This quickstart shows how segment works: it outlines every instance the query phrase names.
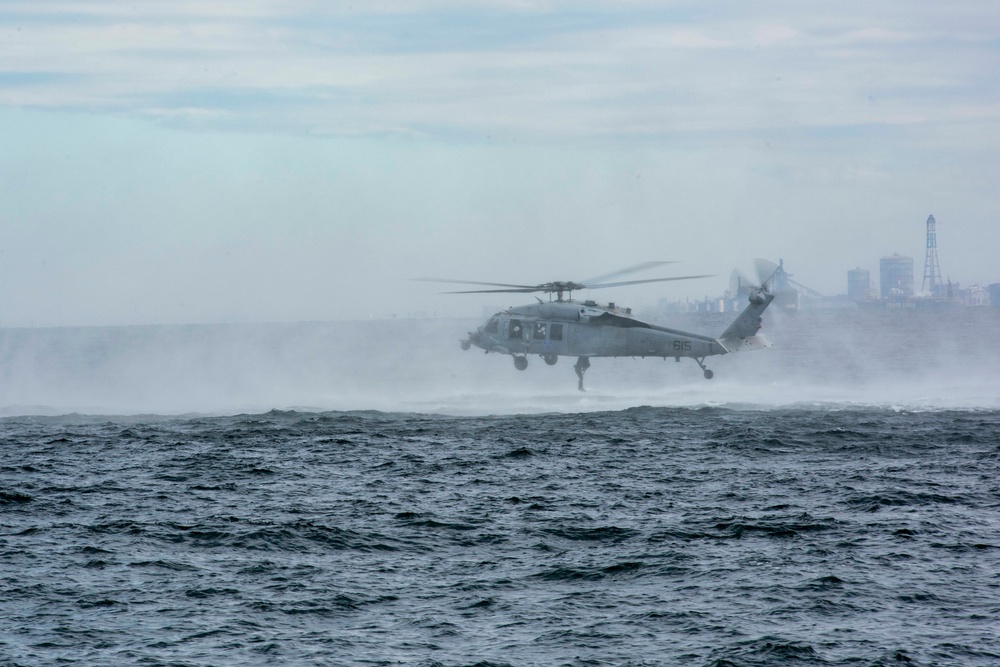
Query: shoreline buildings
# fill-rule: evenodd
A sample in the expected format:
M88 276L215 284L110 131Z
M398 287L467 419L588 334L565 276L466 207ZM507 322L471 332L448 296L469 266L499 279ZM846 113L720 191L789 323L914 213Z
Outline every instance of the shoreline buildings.
M776 296L772 310L793 313L800 309L827 308L897 309L936 309L958 307L1000 306L1000 282L985 287L972 285L964 289L941 272L937 250L936 218L931 214L926 221L926 250L924 268L919 293L915 289L914 258L897 254L880 258L877 290L872 284L871 271L860 267L847 271L847 294L829 297L821 294L795 281L785 272L783 259L777 265L763 260L757 260L759 274L771 274L769 282ZM756 284L734 270L729 288L723 295L694 301L672 301L661 299L656 310L666 313L689 312L730 312L741 308L747 292L756 288ZM770 265L772 270L760 271L762 265Z

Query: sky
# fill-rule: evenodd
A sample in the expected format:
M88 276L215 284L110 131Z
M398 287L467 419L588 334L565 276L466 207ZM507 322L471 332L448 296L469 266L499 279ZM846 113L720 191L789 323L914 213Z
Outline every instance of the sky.
M712 274L712 278L589 292L585 296L640 307L661 299L697 299L725 291L733 267L750 271L755 258L782 259L794 279L824 294L845 294L847 270L867 267L877 282L878 258L896 253L914 257L915 280L923 274L926 217L935 215L941 272L961 285L1000 283L1000 5L982 0L812 3L787 0L698 2L520 0L341 2L99 1L5 0L0 15L0 327L370 319L433 315L463 317L525 301L525 295L442 295L448 287L410 280L426 276L520 284L585 279L651 260L677 263L636 277Z

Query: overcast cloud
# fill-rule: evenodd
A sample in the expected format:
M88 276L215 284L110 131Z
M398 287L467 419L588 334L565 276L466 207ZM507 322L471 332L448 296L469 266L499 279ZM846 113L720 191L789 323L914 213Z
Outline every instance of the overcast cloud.
M7 0L0 13L0 326L348 319L427 313L478 315L488 300L478 296L441 296L435 287L406 279L426 274L506 283L579 280L647 260L677 260L675 274L717 273L718 278L593 294L634 305L722 293L734 266L749 267L752 257L783 258L796 279L828 295L846 292L846 271L859 265L877 275L878 257L896 252L913 256L918 277L923 264L925 219L936 215L941 271L964 285L1000 282L1000 159L1000 7L990 2L619 2L176 2L56 2Z

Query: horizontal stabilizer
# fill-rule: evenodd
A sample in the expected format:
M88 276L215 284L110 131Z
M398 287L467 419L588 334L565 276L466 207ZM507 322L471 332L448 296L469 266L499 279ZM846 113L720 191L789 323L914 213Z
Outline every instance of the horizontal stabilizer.
M723 338L718 340L719 344L730 353L771 348L774 345L762 334L743 338L735 337Z

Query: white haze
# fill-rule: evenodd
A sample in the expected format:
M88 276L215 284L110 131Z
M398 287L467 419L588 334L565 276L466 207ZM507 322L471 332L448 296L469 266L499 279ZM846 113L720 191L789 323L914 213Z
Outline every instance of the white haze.
M525 372L516 371L508 356L460 350L458 342L475 320L424 319L318 323L26 329L0 330L0 416L79 413L110 415L239 414L277 410L377 410L391 412L474 415L616 410L638 406L727 406L744 410L817 405L837 409L855 406L880 406L903 409L1000 409L1000 353L990 338L1000 321L1000 309L965 309L948 314L907 312L870 314L853 311L805 311L792 318L767 317L765 331L775 343L774 349L709 358L716 379L705 381L692 359L594 359L586 376L587 392L577 392L571 357L550 368L535 356ZM677 317L666 323L718 335L731 316Z

